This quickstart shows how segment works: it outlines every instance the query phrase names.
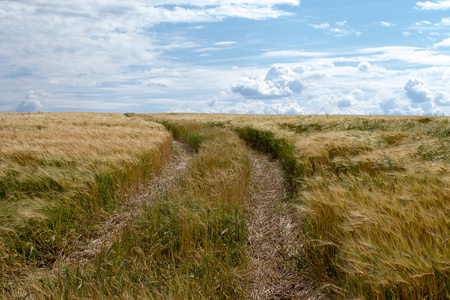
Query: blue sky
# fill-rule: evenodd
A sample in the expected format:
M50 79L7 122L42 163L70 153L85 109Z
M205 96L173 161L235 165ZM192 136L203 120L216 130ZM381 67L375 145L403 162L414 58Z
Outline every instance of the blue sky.
M0 111L37 111L172 112L297 114L353 114L450 115L450 0L421 1L291 0L131 0L71 1L17 0L0 2Z

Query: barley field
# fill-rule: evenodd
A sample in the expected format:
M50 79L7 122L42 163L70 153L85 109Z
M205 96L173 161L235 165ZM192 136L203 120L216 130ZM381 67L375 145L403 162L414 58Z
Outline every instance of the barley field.
M171 142L170 136L159 124L128 118L120 114L71 113L21 114L6 114L0 114L0 266L0 274L2 289L7 290L15 286L16 279L26 275L29 271L38 268L49 268L59 257L72 250L80 239L87 239L95 233L96 227L106 216L127 199L129 193L143 184L152 172L156 172L170 156Z
M153 115L152 119L199 121L215 126L231 128L241 133L241 137L260 150L271 153L286 164L285 170L291 174L296 195L292 201L301 217L304 243L297 248L299 273L308 265L307 272L317 282L322 282L337 298L392 299L445 299L450 297L450 117L356 116L270 116L173 114L169 115Z
M1 214L0 223L1 297L10 299L253 299L248 293L250 256L248 242L250 185L253 170L249 162L252 148L268 155L279 162L285 173L288 196L273 210L273 214L281 213L295 222L288 227L297 231L298 238L283 245L264 245L281 249L284 267L310 290L304 299L449 299L450 292L450 117L356 116L283 116L249 115L49 113L45 114L0 114L0 188ZM66 259L82 245L100 241L104 224L117 229L106 246L82 260ZM300 291L284 291L284 299L299 299Z

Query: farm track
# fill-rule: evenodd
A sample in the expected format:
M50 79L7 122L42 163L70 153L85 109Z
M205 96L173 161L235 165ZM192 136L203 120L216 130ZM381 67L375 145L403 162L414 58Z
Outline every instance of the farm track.
M251 189L251 198L247 208L250 214L249 229L249 254L251 261L248 276L248 298L253 299L320 299L324 297L316 293L314 285L305 280L296 270L295 266L290 265L295 254L295 249L301 245L301 231L298 220L296 221L287 201L290 197L285 176L279 161L271 160L268 156L252 151L250 157L252 170Z
M296 248L301 244L301 231L289 208L289 193L284 172L281 167L280 162L273 160L267 155L251 150L249 156L252 170L250 192L250 200L248 204L249 219L248 224L249 231L248 250L250 261L245 288L247 298L256 300L263 299L323 299L314 292L314 286L303 279L290 264ZM35 273L32 277L53 273L58 269L68 265L83 265L90 262L103 251L107 251L113 244L127 225L140 215L142 204L155 201L164 195L167 191L176 189L182 178L186 177L194 152L189 146L177 141L173 141L172 156L167 164L158 175L130 199L124 207L116 212L107 220L99 226L100 230L94 239L82 242L76 247L76 251L69 253L58 261L51 270L42 270Z
M251 197L248 205L249 219L249 254L251 261L247 278L247 294L250 299L322 299L318 296L313 296L314 287L306 282L289 264L296 248L301 243L300 236L301 231L289 210L288 206L289 192L284 172L279 162L272 159L267 155L250 150L250 159L252 171L250 193ZM128 223L139 215L142 204L155 201L164 195L167 191L176 189L181 179L185 177L188 171L190 162L194 156L194 152L188 145L174 140L171 159L161 172L138 194L132 197L125 207L117 212L108 220L104 224L96 239L90 241L80 246L78 250L68 255L61 261L65 264L83 264L93 260L102 251L109 249L117 237Z
M67 255L63 261L64 263L79 264L87 263L92 260L102 251L110 248L118 235L122 232L126 225L140 214L143 203L150 203L162 197L168 190L172 190L176 188L180 179L184 177L188 171L189 164L194 155L193 150L187 145L174 140L172 148L172 155L168 163L138 194L131 196L131 199L123 208L119 210L101 226L101 230L95 239L91 240L80 245L76 251Z
M127 225L141 213L143 204L155 201L161 197L169 190L176 189L179 183L181 178L185 177L191 160L194 156L193 150L187 145L173 140L172 151L172 156L167 164L145 187L141 187L139 191L134 193L131 191L130 199L122 208L117 210L112 216L102 223L98 225L99 230L93 239L81 241L75 247L75 251L69 253L57 260L51 268L38 269L29 273L23 277L18 290L18 294L13 296L14 299L34 299L33 294L29 289L35 284L36 279L48 276L53 277L58 274L58 270L62 270L68 265L84 265L90 262L103 251L110 249L114 242L120 235Z

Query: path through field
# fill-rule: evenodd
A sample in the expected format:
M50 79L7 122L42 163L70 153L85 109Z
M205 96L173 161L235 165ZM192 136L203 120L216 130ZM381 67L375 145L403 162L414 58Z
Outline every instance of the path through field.
M314 287L303 279L290 264L296 248L301 244L299 222L294 219L294 214L290 213L289 202L289 194L285 176L279 162L271 159L266 155L250 150L250 158L252 170L250 193L251 197L248 207L249 216L248 225L249 230L248 251L251 260L245 285L246 294L249 299L319 299L323 297L314 294ZM95 238L79 244L76 251L68 254L56 264L55 268L62 267L67 264L85 264L91 261L103 251L108 250L129 222L139 216L143 203L155 201L161 197L168 191L176 189L181 180L186 177L194 153L190 147L174 140L171 160L156 177L121 209L99 227L101 228Z
M295 250L301 243L301 228L298 228L299 222L294 220L294 214L290 212L288 201L289 195L285 175L278 161L271 160L268 156L252 151L250 155L252 170L251 200L248 206L250 216L249 227L249 253L251 260L248 277L249 287L248 295L250 299L321 299L321 295L314 295L314 287L298 274L290 264Z
M272 160L269 156L250 150L250 158L252 170L251 198L248 206L249 216L249 254L251 261L248 275L247 294L250 299L322 299L313 295L314 287L307 283L289 264L296 248L301 244L299 223L294 221L288 206L289 193L284 172L279 162ZM138 215L143 202L155 201L169 190L175 189L180 180L185 176L194 153L187 145L174 140L173 154L168 164L159 175L154 178L144 190L144 192L133 198L124 209L117 212L114 217L108 220L98 238L82 246L79 251L73 253L67 258L72 263L82 263L90 261L103 250L108 249L128 222Z
M169 162L157 176L151 180L148 184L139 194L132 196L130 201L125 205L123 209L119 209L114 215L102 224L101 229L96 238L90 241L86 242L79 246L77 251L69 254L66 259L66 262L76 263L84 263L90 261L103 250L109 249L117 237L122 231L128 222L137 217L139 214L143 203L155 201L164 195L167 191L175 189L181 178L185 177L190 161L194 154L192 149L188 145L173 140L173 145L172 156Z

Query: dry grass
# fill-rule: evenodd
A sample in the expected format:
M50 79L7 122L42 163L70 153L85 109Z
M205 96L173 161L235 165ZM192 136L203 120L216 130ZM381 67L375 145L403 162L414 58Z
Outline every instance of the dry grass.
M0 213L0 266L3 291L9 290L7 284L15 281L18 275L23 275L35 268L48 268L63 254L71 250L77 240L87 238L96 232L95 226L121 203L126 200L131 189L136 189L156 171L170 155L171 141L170 135L158 124L130 118L117 114L73 113L47 114L0 114L0 195L2 203Z
M45 273L33 279L27 288L30 298L41 299L231 299L240 298L243 293L239 287L246 259L245 252L247 237L245 219L245 207L248 196L250 173L247 148L235 133L223 129L211 128L197 123L171 123L171 129L178 128L181 137L198 150L181 178L171 178L170 190L160 191L159 196L146 199L144 194L139 200L144 204L135 208L141 211L130 219L109 247L105 248L92 259L81 264L68 262L68 264Z
M136 115L59 114L16 115L3 113L0 117L1 167L2 226L1 233L2 280L10 279L11 270L19 270L26 264L50 266L56 256L70 249L71 241L81 234L93 234L92 225L120 203L114 195L123 194L146 176L125 174L148 174L154 171L141 166L160 161L168 154L167 133L151 122L144 122L142 118L165 122L174 135L192 145L198 153L179 189L170 191L159 201L145 207L141 217L127 226L117 242L85 266L69 266L58 275L45 277L34 285L33 292L36 297L93 299L112 298L160 298L221 299L243 297L239 282L245 262L246 224L245 203L248 198L250 171L247 148L230 128L237 131L242 138L278 158L291 176L292 186L297 189L291 205L299 215L298 221L302 227L303 242L297 246L297 272L304 272L325 290L334 291L336 297L378 299L446 299L450 297L450 119L441 117L275 116L174 114ZM108 192L118 181L127 183L112 195ZM152 148L148 141L159 141L160 148ZM142 156L147 150L161 158ZM137 173L127 166L140 166ZM8 288L4 283L3 290L7 296ZM118 133L116 137L110 137L110 132ZM61 142L65 137L73 143Z
M295 160L302 166L303 174L298 192L298 212L303 218L305 244L299 246L299 265L310 265L311 275L318 283L328 276L335 284L330 286L340 297L359 297L371 299L446 299L450 297L450 131L450 119L441 117L419 117L279 116L195 115L166 115L165 118L194 119L215 126L241 128L248 125L275 133L274 139L284 139L296 146Z

